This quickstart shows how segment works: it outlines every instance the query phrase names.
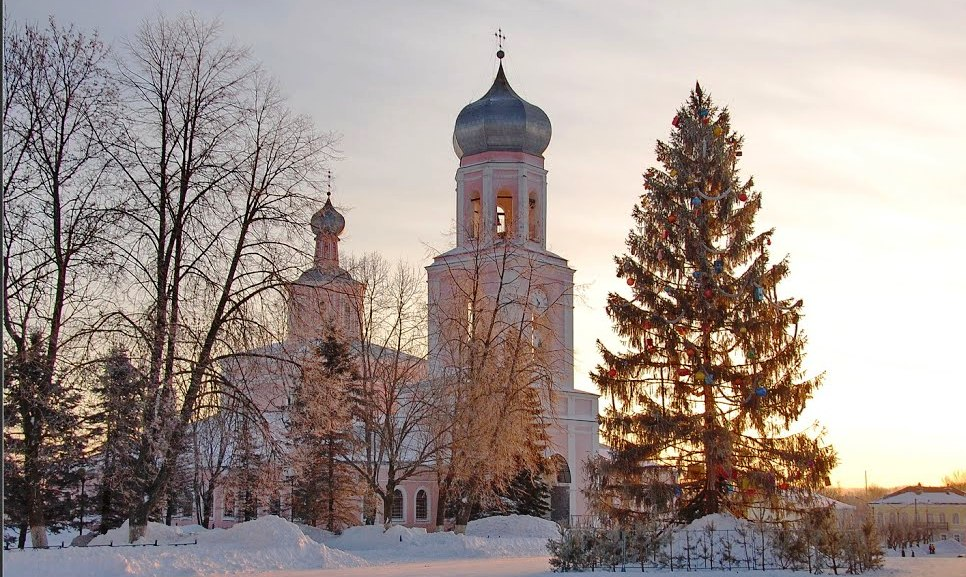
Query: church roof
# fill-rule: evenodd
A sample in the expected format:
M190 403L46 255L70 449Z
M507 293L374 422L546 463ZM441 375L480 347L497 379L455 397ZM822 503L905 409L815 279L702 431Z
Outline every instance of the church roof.
M875 505L904 504L959 504L966 505L966 493L952 487L933 487L919 485L909 486L885 496L871 503Z
M347 283L358 283L347 271L339 267L327 267L323 268L312 268L303 272L295 282L295 284L322 286L331 284L336 282Z
M524 100L510 87L501 62L497 75L489 91L480 99L464 107L457 117L453 137L455 152L459 158L490 151L516 151L541 156L548 146L551 138L551 125L548 117L542 109Z

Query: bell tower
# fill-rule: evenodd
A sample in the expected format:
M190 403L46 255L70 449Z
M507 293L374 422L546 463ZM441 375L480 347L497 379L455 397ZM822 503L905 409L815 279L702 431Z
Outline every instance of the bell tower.
M453 135L454 150L460 162L456 172L456 246L437 257L427 269L429 312L429 370L432 375L447 375L460 370L462 361L449 343L460 343L479 323L481 315L497 318L511 331L522 330L535 355L547 361L541 371L551 382L555 407L548 411L550 443L547 454L559 468L551 501L551 518L569 522L571 515L583 515L588 507L580 491L585 485L582 462L597 451L597 395L574 389L573 310L573 271L565 259L547 250L548 192L544 155L551 138L551 121L542 109L524 100L510 86L503 65L503 48L496 54L501 61L493 84L482 98L465 106L457 117Z

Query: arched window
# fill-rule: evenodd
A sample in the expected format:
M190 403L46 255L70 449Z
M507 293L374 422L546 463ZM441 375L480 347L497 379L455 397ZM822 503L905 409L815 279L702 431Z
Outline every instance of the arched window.
M507 215L505 210L502 206L498 206L496 213L496 222L497 234L501 237L507 236L506 235L508 223L507 220Z
M565 458L558 454L552 457L553 465L556 470L556 482L559 484L568 484L572 482L570 467Z
M961 524L960 523L960 517L959 513L953 513L952 516L952 524L957 525Z
M425 490L420 489L416 494L415 501L415 517L417 521L424 521L428 520L428 497Z
M404 521L404 496L401 490L397 488L394 491L394 496L391 514L391 519L394 521Z

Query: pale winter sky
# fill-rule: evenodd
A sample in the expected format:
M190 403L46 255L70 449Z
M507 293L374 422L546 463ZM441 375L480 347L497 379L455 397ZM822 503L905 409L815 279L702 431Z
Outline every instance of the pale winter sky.
M672 116L696 81L732 111L733 127L747 137L741 168L765 195L758 226L777 228L772 257L791 254L792 272L782 294L804 298L809 372L827 371L827 381L807 410L804 422L820 419L843 462L832 474L833 483L860 487L864 471L877 485L936 484L953 469L966 469L966 374L964 346L966 271L961 263L966 215L966 3L943 1L874 1L606 2L505 0L429 2L250 1L10 0L4 7L10 19L42 22L48 14L101 34L114 44L159 10L172 15L191 8L204 18L221 18L226 35L245 43L279 80L298 110L312 115L320 128L341 133L343 160L335 165L334 200L349 210L342 251L373 251L427 265L431 248L447 249L455 215L455 173L458 163L451 146L452 127L461 107L485 94L496 70L494 31L501 26L507 36L505 70L519 95L544 109L553 124L553 139L545 154L549 177L548 245L576 268L579 297L575 318L578 387L592 389L587 373L597 362L595 338L613 339L603 308L607 291L627 289L614 275L612 256L622 251L645 169L654 163L654 140L668 136Z

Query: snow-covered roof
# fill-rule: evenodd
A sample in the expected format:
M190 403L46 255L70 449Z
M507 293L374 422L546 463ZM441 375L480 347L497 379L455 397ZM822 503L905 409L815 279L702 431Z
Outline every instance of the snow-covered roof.
M873 505L886 505L893 504L898 505L917 504L957 504L966 505L966 493L951 487L924 487L920 485L907 487L887 495L871 503Z

